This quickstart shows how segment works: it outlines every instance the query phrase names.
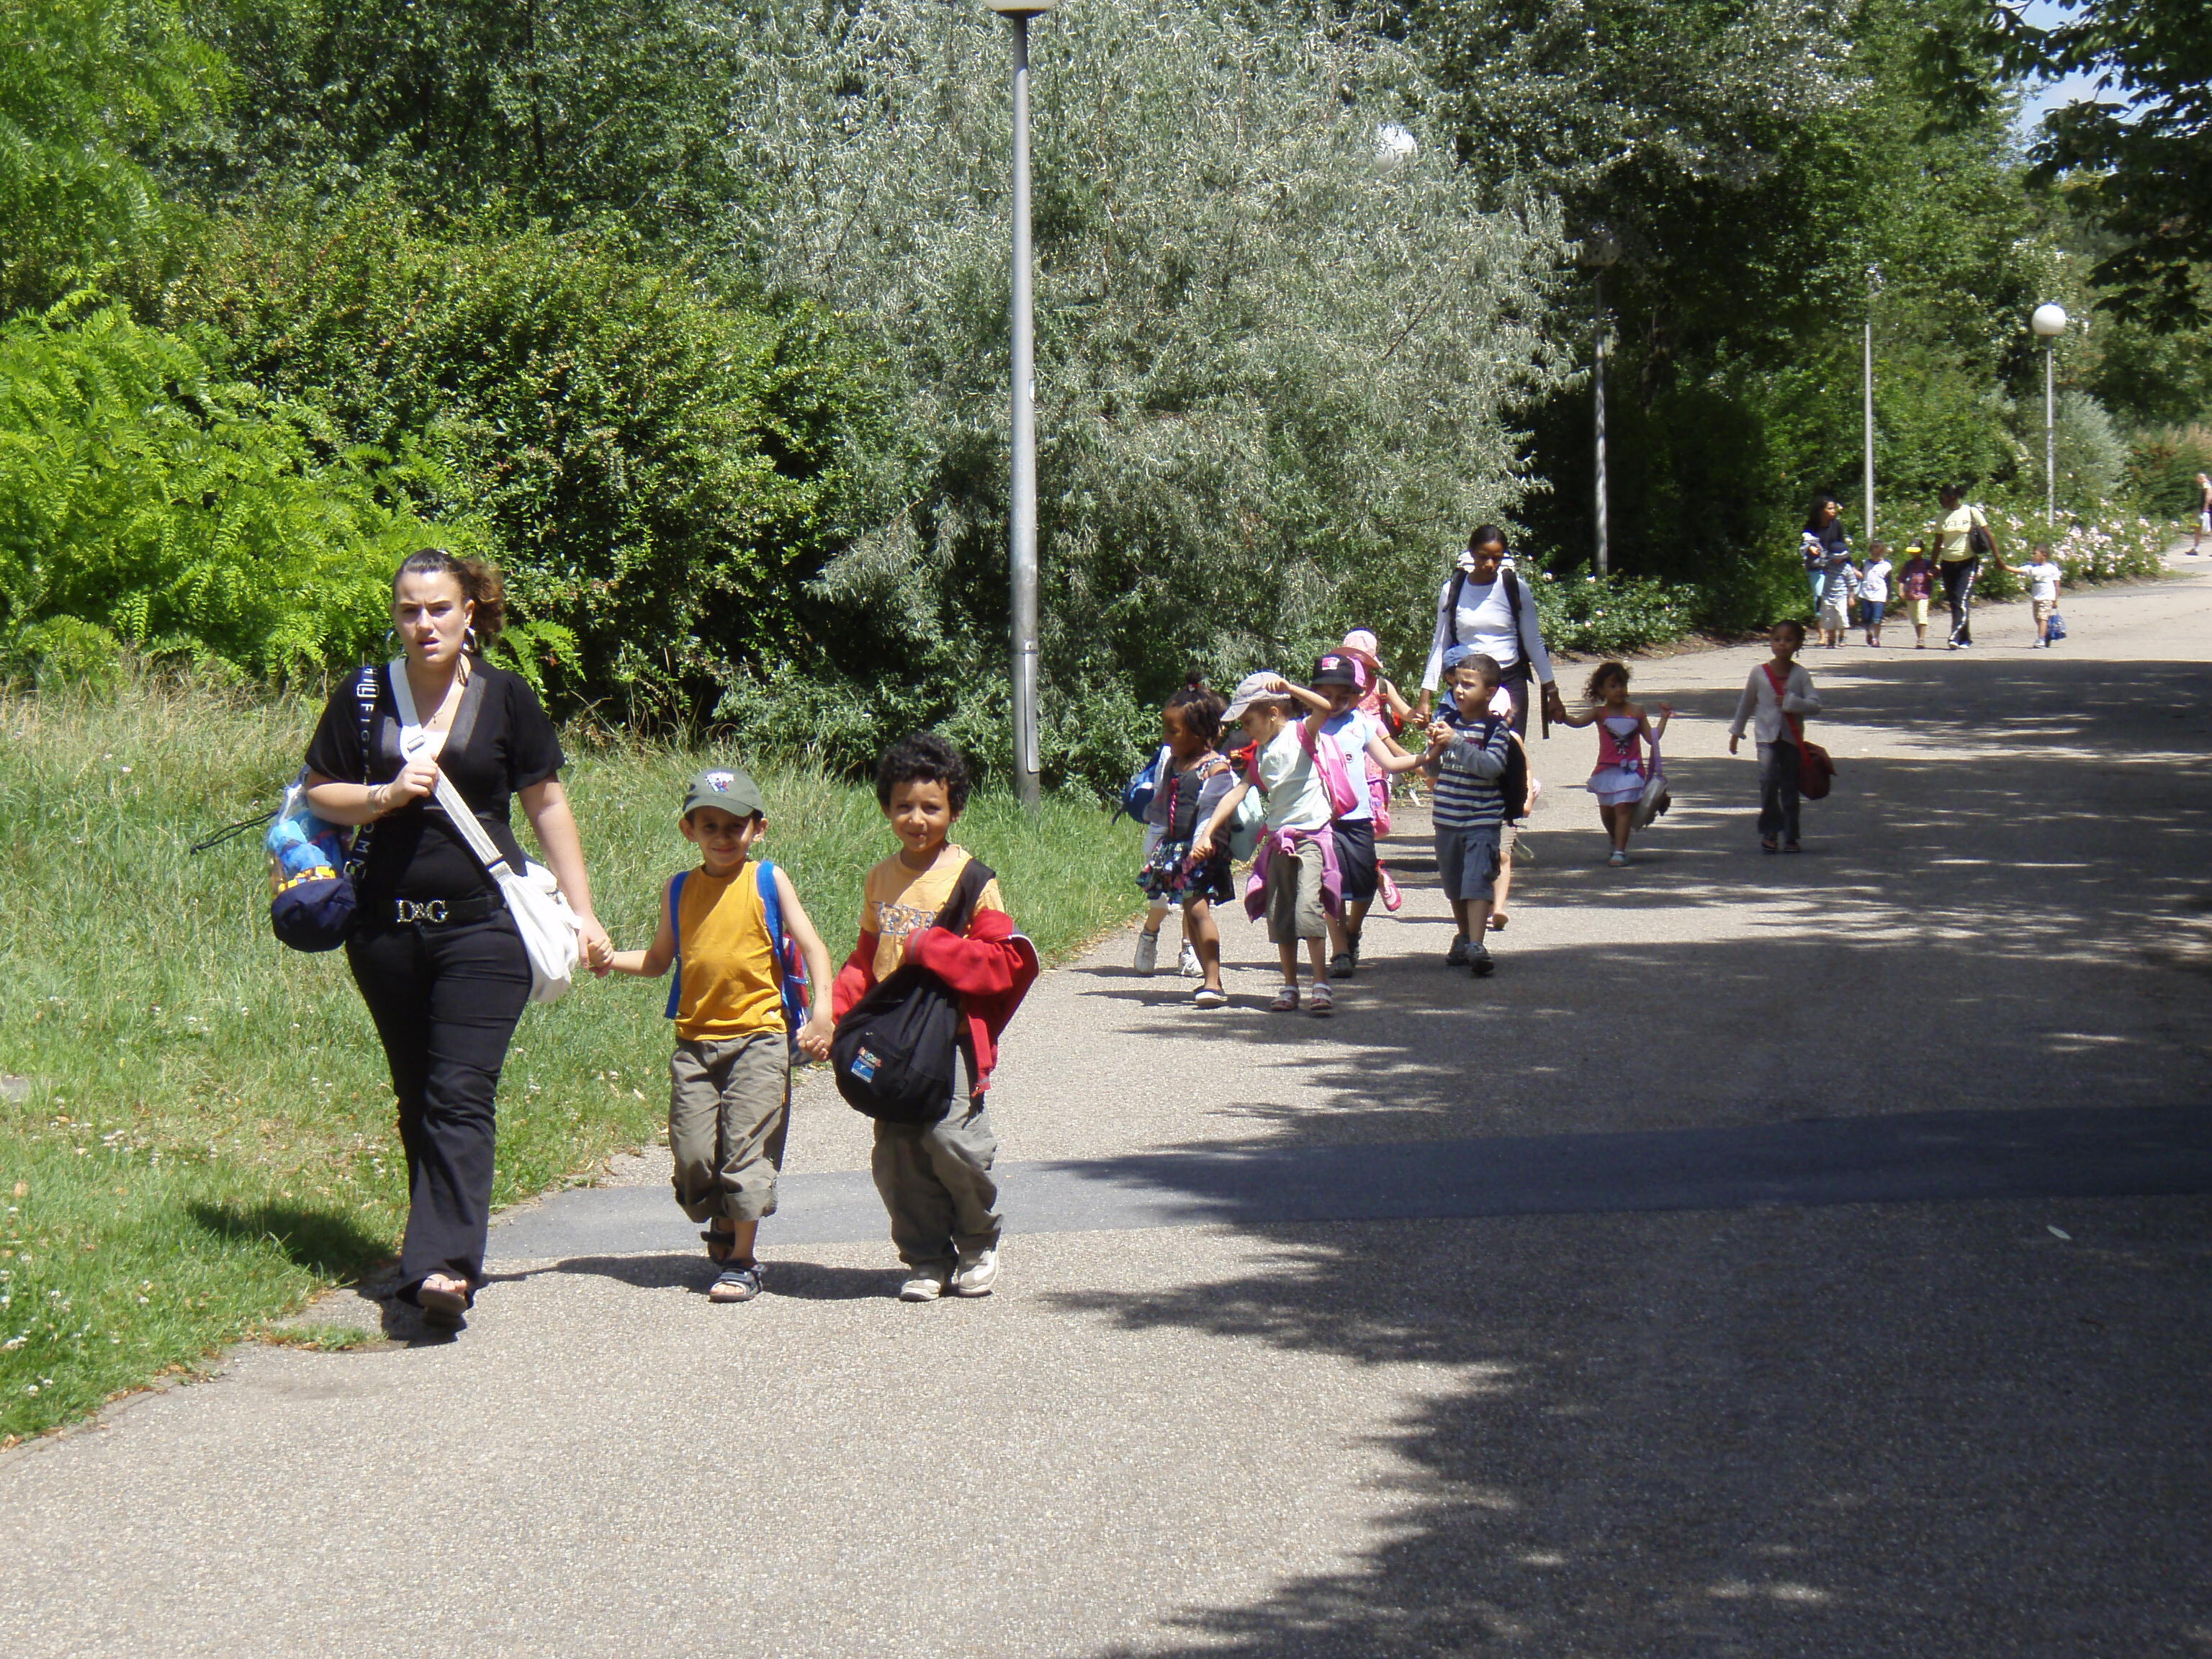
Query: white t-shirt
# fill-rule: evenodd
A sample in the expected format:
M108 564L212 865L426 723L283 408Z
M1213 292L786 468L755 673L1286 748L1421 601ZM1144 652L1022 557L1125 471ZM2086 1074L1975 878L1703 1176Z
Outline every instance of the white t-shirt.
M1341 820L1365 821L1372 817L1370 799L1364 785L1367 769L1363 757L1367 743L1382 731L1375 718L1356 708L1349 708L1324 723L1323 731L1335 741L1346 757L1348 774L1355 786L1356 804L1352 810L1340 815Z
M1889 578L1893 566L1887 558L1869 559L1863 570L1860 578L1860 598L1872 603L1887 603L1889 593Z
M2056 600L2063 574L2062 568L2051 561L2039 561L2026 568L2025 573L2030 580L2032 600L2048 602Z
M1326 790L1312 757L1307 753L1301 738L1302 720L1293 720L1286 724L1276 738L1259 750L1256 761L1258 773L1266 788L1265 823L1270 832L1287 829L1314 830L1328 824L1331 817Z

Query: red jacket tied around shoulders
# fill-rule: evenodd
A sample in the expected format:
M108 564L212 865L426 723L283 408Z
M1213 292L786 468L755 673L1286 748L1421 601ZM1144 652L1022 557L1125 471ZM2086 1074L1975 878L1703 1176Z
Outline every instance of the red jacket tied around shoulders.
M1002 910L978 910L964 935L933 925L908 936L904 960L937 975L958 995L975 1069L975 1092L979 1097L988 1090L995 1065L999 1039L1041 970L1032 942L1015 931L1012 919ZM865 931L836 978L832 1002L833 1017L840 1022L877 981L873 966L879 935Z

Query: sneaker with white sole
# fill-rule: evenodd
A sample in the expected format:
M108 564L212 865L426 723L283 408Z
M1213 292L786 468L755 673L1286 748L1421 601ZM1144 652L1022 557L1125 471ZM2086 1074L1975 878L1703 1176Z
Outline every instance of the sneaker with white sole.
M996 1247L991 1247L973 1253L963 1252L948 1285L951 1292L957 1297L978 1297L992 1294L999 1270Z
M945 1290L946 1278L942 1267L933 1266L914 1269L911 1275L902 1286L899 1292L900 1299L906 1302L922 1303L938 1300Z
M1159 940L1158 933L1140 931L1135 951L1134 963L1135 969L1139 974L1149 975L1156 971Z
M1225 1006L1229 1000L1225 990L1202 985L1194 990L1192 999L1194 1006L1200 1009L1216 1009Z
M1203 968L1193 944L1187 938L1182 944L1179 959L1179 975L1187 978L1199 978L1203 976Z

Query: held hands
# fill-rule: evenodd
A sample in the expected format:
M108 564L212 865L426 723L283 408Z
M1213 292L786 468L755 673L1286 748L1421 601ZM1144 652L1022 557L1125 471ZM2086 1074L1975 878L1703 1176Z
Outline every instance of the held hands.
M1563 699L1554 683L1543 686L1541 697L1543 710L1547 716L1555 721L1564 721L1567 716Z
M587 914L579 917L579 938L585 963L596 976L604 977L611 970L615 951L607 932L595 916Z
M802 1052L816 1061L824 1060L829 1056L834 1024L829 1008L818 1003L814 1011L800 1028L796 1040Z

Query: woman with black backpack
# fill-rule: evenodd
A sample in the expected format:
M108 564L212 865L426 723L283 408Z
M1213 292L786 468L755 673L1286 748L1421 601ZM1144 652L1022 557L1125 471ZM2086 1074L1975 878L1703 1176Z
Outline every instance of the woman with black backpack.
M453 785L513 870L525 864L507 819L510 799L519 796L550 869L579 921L579 941L586 966L604 972L612 947L593 914L578 831L556 775L565 761L552 725L526 680L483 662L480 651L503 621L503 590L496 570L432 548L409 556L393 578L392 621L404 657L349 681L330 701L307 752L308 802L329 823L365 826L355 846L356 924L345 944L349 965L388 1056L409 1171L410 1208L400 1259L400 1298L420 1306L429 1323L458 1325L481 1280L493 1176L495 1091L507 1047L532 988L532 962L504 898L470 844L431 799L441 775ZM409 758L393 673L403 672L425 743Z
M1437 617L1416 714L1416 722L1425 727L1429 722L1447 651L1456 644L1492 658L1503 671L1502 687L1511 701L1510 723L1516 738L1526 738L1531 681L1539 688L1547 720L1565 720L1566 710L1554 683L1553 665L1543 640L1534 597L1511 566L1503 531L1493 524L1478 526L1439 592ZM1490 929L1505 927L1515 837L1510 828L1503 846Z

